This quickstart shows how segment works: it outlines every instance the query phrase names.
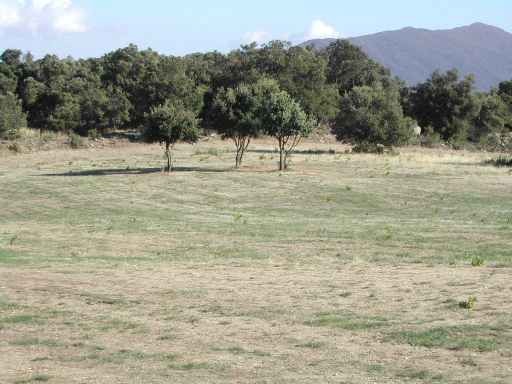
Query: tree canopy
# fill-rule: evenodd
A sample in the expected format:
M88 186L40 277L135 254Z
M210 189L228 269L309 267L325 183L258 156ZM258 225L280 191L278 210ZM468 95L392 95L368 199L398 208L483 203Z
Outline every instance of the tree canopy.
M165 152L167 159L167 167L166 169L169 173L173 169L172 146L181 141L189 143L195 143L199 138L199 121L196 114L192 110L188 109L181 100L167 100L164 104L151 108L149 113L145 114L145 122L144 139L150 143L157 142L165 145Z

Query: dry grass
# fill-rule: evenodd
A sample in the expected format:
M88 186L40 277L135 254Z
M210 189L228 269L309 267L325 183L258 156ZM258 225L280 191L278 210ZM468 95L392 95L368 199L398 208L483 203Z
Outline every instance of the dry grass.
M274 170L277 159L270 141L257 142L241 171L233 171L230 145L213 140L194 147L178 147L178 172L170 176L161 173L161 152L156 146L130 145L105 149L63 150L4 157L0 168L0 382L13 383L226 383L305 383L316 382L349 383L508 383L512 379L511 278L512 178L508 170L485 166L486 154L405 148L399 156L350 155L338 144L303 144L304 153L294 156L292 170L282 174ZM474 310L463 310L458 304L472 295L478 299ZM475 257L483 260L483 266L471 267Z

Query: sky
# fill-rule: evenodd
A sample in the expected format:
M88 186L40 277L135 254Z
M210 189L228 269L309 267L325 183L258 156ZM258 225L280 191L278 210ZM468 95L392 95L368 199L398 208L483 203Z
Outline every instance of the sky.
M86 57L98 57L109 51L135 43L141 48L151 48L165 54L179 55L216 50L226 52L250 41L261 43L275 39L282 39L297 43L314 38L337 37L351 37L411 26L430 29L444 29L481 22L499 27L512 32L512 1L506 0L260 0L253 1L227 0L44 0L0 0L0 52L10 47L32 52L37 58L49 53L61 56Z

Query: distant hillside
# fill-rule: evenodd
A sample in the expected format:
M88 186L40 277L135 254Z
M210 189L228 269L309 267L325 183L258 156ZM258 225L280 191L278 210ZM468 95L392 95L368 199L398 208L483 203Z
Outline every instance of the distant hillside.
M425 81L435 69L446 70L456 68L464 75L471 73L475 75L477 88L481 90L487 90L495 86L502 81L512 79L512 34L498 28L480 23L448 30L440 30L434 31L409 27L404 29L373 34L349 39L352 43L361 47L370 57L379 62L391 70L393 74L412 84ZM318 49L322 49L328 46L334 39L309 40L302 46L311 45Z

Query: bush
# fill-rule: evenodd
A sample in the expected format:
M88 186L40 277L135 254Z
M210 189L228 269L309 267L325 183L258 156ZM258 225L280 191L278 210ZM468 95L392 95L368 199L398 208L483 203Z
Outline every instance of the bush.
M439 133L435 132L434 131L431 127L427 127L423 135L420 140L421 145L428 148L437 148L443 145L443 142Z
M480 256L476 256L474 257L473 258L471 264L474 267L481 267L485 264L485 260L481 257Z
M379 86L373 87L364 86L355 88L343 97L340 108L333 131L339 141L345 141L355 143L364 148L369 144L391 146L407 144L413 135L413 128L416 124L412 119L405 117L400 102L400 96L397 89Z
M500 155L498 158L490 160L487 163L491 165L493 165L497 167L512 167L512 156L510 156Z
M467 301L462 301L459 303L459 307L463 309L472 310L475 308L477 302L477 298L474 296L470 296Z
M71 133L70 136L70 140L69 145L70 143L71 148L76 149L81 148L85 146L85 140L80 135L73 133Z
M364 142L356 145L352 148L352 152L357 153L365 153L380 154L384 154L385 152L385 148L383 145L379 144Z
M88 138L91 140L99 140L101 137L101 135L97 129L92 129L88 131Z
M26 117L22 110L21 103L11 92L4 95L0 95L0 138L4 138L11 139L15 137L19 129L27 126Z

